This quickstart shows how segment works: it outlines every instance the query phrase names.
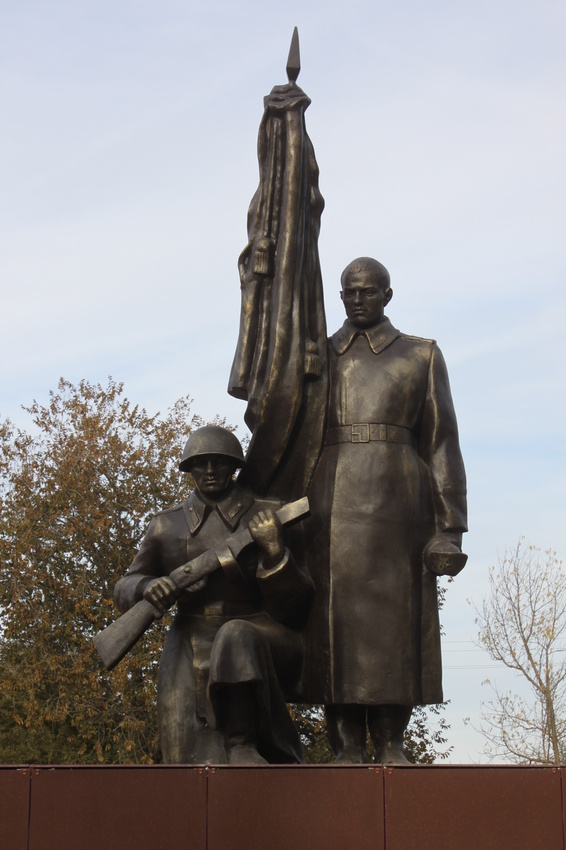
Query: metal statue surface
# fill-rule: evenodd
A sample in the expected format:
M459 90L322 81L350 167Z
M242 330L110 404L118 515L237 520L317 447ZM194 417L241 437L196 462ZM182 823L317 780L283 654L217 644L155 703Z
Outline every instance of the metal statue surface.
M384 314L392 295L388 270L375 259L362 256L348 265L342 275L342 297L347 317L343 327L327 340L318 247L323 200L318 188L318 169L304 116L310 100L295 82L300 70L298 36L295 30L287 64L288 84L275 87L265 100L258 142L260 184L248 211L248 243L239 260L242 301L239 337L228 392L247 401L245 418L252 434L245 461L238 440L228 431L213 425L192 432L179 467L191 473L197 486L185 502L154 517L133 563L114 591L117 606L125 613L96 637L96 645L109 670L118 662L156 618L176 602L177 612L162 652L158 682L158 714L163 760L169 763L269 763L301 761L300 743L284 699L325 704L329 737L337 762L365 763L369 733L378 763L404 763L403 736L414 706L443 701L436 576L457 574L467 561L460 548L466 525L466 483L446 366L436 342L398 332ZM285 547L282 527L306 515L307 492L312 516L286 538L294 555Z
M442 354L434 341L407 335L395 329L383 313L392 296L388 271L374 259L363 257L349 263L342 276L342 296L347 316L344 325L329 339L330 385L325 444L309 492L312 517L308 529L307 564L317 590L306 634L307 658L304 676L304 699L325 703L329 738L338 761L361 762L366 761L366 723L379 763L404 763L403 736L413 706L443 701L436 575L458 573L467 560L461 551L462 532L466 531L466 483L447 371Z
M326 705L329 736L338 761L362 762L367 760L366 742L368 730L379 762L404 763L403 737L413 706L443 701L436 575L457 573L466 563L460 544L466 525L466 483L449 383L443 357L435 342L406 335L395 329L383 313L392 296L388 271L374 259L364 257L349 264L342 276L342 297L348 318L343 327L326 342L317 242L322 207L314 151L305 130L304 109L310 102L294 81L299 69L298 41L293 42L288 68L290 84L275 88L267 99L259 134L260 186L250 206L249 242L240 259L242 310L238 345L228 391L249 401L245 418L252 432L245 480L259 492L287 499L302 495L307 487L313 517L304 526L306 542L305 564L315 583L314 601L304 634L306 653L301 699Z
M161 655L158 682L158 714L161 745L164 763L275 763L301 761L300 741L285 704L285 696L295 689L302 665L302 644L298 628L304 621L312 597L312 583L285 546L281 520L298 519L306 510L291 511L278 500L258 499L233 478L236 469L245 465L240 445L234 434L218 426L206 426L190 434L179 468L192 474L196 487L184 503L158 514L151 522L132 565L115 587L115 602L121 611L150 609L150 620L177 602L177 612ZM127 650L127 643L113 654L108 647L124 634L119 620L128 619L127 613L114 624L99 636L99 650L110 668Z
M327 384L326 329L318 248L318 238L324 201L318 189L318 169L312 145L306 131L304 113L311 101L295 82L300 69L298 36L295 28L287 66L289 84L275 87L264 100L264 113L258 134L259 187L251 202L248 215L248 243L239 259L242 304L239 339L229 382L229 394L248 400L245 420L252 433L244 479L253 482L254 492L274 494L286 499L304 496L322 443Z

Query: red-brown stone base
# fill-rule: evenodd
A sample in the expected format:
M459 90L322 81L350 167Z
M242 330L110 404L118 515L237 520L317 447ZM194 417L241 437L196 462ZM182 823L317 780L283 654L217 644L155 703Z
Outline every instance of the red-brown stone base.
M355 766L284 766L224 767L160 766L30 766L0 768L0 850L210 850L417 850L500 850L505 847L514 850L564 850L566 768L455 766L407 767Z

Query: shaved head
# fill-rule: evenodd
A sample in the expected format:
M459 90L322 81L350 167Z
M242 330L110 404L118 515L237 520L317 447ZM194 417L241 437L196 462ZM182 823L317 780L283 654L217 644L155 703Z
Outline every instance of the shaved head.
M369 272L372 276L375 282L380 284L386 290L390 285L390 276L388 271L385 266L378 261L370 257L359 257L348 264L342 273L341 278L342 289L344 289L345 282L350 275L362 272Z

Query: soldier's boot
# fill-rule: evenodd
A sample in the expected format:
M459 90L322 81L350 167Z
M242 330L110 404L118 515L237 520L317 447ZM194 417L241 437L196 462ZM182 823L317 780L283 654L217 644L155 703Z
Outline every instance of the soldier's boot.
M259 715L255 690L252 684L229 685L222 689L222 717L224 728L224 738L228 764L269 764L257 750L259 722Z
M385 705L381 706L372 706L368 708L368 724L370 735L375 751L375 762L380 764L397 765L410 764L405 754L403 744L404 734L412 713L412 707L397 705Z
M366 742L366 706L353 705L329 705L325 706L328 739L335 756L335 763L358 764L367 763Z

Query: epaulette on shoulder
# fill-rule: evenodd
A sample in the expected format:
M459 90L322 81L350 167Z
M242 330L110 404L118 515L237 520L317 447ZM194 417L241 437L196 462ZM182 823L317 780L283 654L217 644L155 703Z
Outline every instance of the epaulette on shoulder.
M172 513L177 511L181 511L183 509L183 505L182 504L178 504L165 509L164 509L157 514L156 513L156 517L162 516L163 515Z
M437 345L436 340L432 339L423 338L418 336L402 333L401 336L402 338L410 341L414 341L428 344L429 345Z

